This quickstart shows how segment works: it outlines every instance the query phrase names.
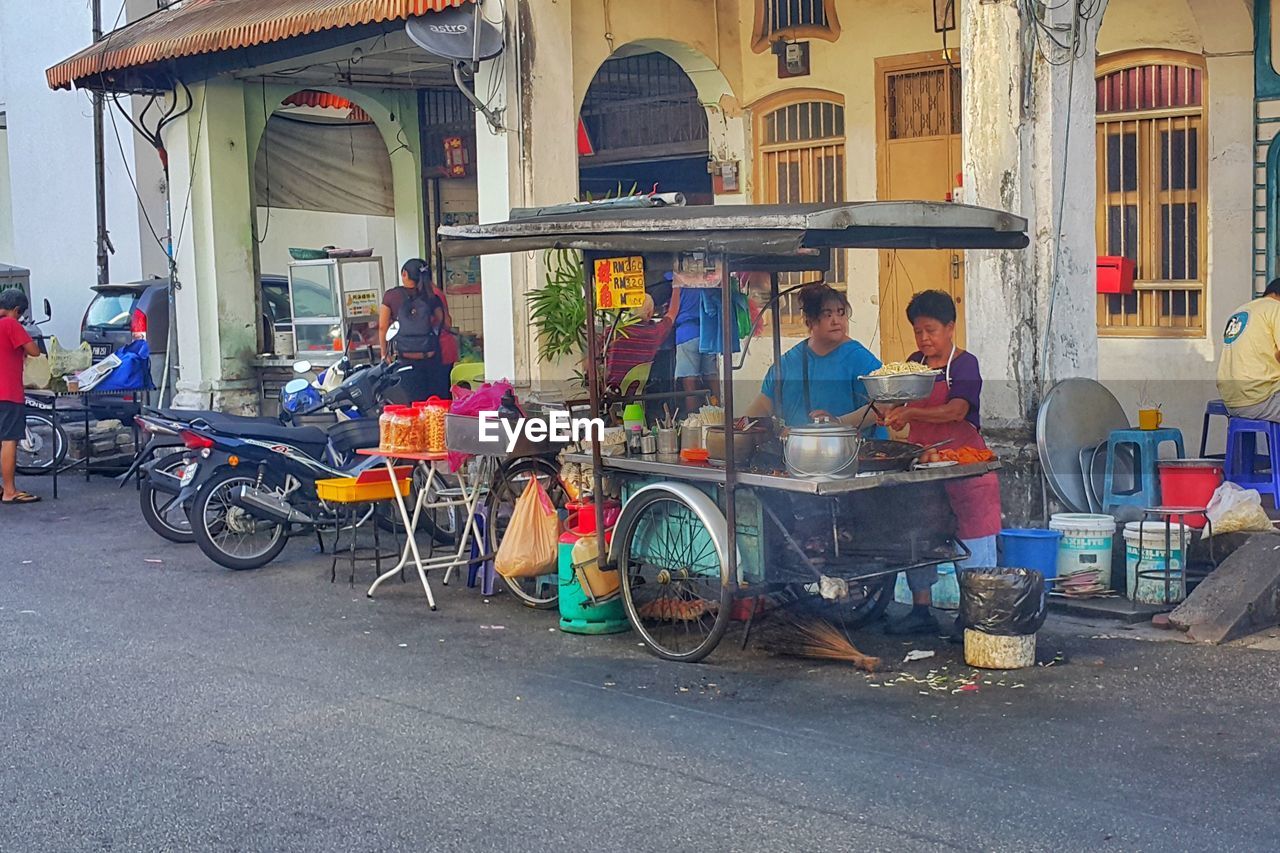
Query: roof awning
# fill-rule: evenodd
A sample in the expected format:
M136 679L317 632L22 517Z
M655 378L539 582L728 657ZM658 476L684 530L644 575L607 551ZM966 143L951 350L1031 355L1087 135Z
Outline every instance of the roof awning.
M440 227L441 252L447 258L566 247L590 251L662 252L703 250L757 258L790 256L802 265L805 256L821 261L831 249L1020 249L1028 246L1026 219L1006 212L961 204L915 201L876 201L832 204L783 206L773 205L674 206L534 215L491 224Z
M83 85L88 81L102 83L105 75L149 65L257 46L324 31L402 20L463 5L473 0L189 0L181 5L165 8L110 33L101 40L46 71L49 88L57 89Z

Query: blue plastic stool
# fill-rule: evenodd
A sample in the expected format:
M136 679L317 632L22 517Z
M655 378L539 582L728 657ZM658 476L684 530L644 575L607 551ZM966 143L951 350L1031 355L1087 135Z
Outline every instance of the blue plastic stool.
M1243 487L1257 490L1261 494L1270 494L1276 504L1280 504L1280 423L1269 421L1231 417L1229 420L1225 469L1225 479ZM1257 438L1259 434L1266 436L1268 448L1267 455L1259 455L1257 451Z
M1126 429L1113 431L1109 436L1106 461L1104 493L1101 497L1104 513L1111 514L1117 506L1134 506L1142 508L1161 505L1161 495L1158 476L1159 449L1163 443L1170 442L1175 444L1178 458L1185 458L1185 448L1181 431L1172 427L1153 430ZM1132 448L1134 489L1122 492L1116 490L1114 479L1116 455L1120 448Z
M1199 458L1223 458L1217 456L1211 457L1207 456L1207 445L1210 429L1211 417L1218 416L1229 419L1229 413L1222 399L1210 400L1206 406L1203 421L1201 443L1199 451Z

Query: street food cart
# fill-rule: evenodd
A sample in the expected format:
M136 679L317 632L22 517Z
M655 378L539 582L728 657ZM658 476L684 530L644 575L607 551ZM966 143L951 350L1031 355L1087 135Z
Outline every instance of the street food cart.
M603 569L620 572L619 585L628 619L653 653L669 660L697 661L716 648L734 617L749 620L762 596L786 597L821 609L825 616L851 629L880 613L892 595L893 579L899 571L951 562L968 556L957 539L941 485L949 480L980 476L999 467L998 463L963 464L926 470L863 471L847 476L809 479L726 452L722 466L605 455L595 442L588 452L566 456L566 462L591 465L594 495L604 495L604 477L619 485L624 507L607 543L602 499L595 502L599 553L609 553ZM768 274L771 307L778 304L783 273L826 273L835 251L850 249L1019 250L1028 244L1025 219L1000 211L955 204L893 201L799 206L654 206L646 208L527 211L504 223L440 228L441 252L450 257L551 249L582 250L589 271L602 262L648 254L697 254L717 266L721 305L732 305L734 273ZM723 310L720 360L726 448L733 447L735 400L734 311ZM600 334L589 320L587 368L592 412L605 413L611 403L599 384ZM782 338L777 310L771 311L773 362L781 364ZM596 288L588 284L584 293L590 318L598 311ZM816 551L811 542L815 529L827 542Z

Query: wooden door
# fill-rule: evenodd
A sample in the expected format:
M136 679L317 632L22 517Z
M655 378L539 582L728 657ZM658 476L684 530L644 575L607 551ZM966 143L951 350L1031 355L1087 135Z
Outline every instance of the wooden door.
M878 197L882 199L938 201L948 200L962 167L959 65L949 65L939 53L877 60ZM964 346L963 252L907 250L880 252L880 351L883 361L900 361L915 350L914 336L906 317L906 307L914 293L935 288L949 292L958 303L957 343Z

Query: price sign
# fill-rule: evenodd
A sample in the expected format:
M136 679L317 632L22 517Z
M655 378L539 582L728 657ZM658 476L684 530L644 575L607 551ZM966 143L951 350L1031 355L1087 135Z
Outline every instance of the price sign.
M598 310L617 310L623 308L639 308L643 304L646 293L645 284L643 258L639 256L603 259L596 262L594 268L594 280L596 291L596 304Z

